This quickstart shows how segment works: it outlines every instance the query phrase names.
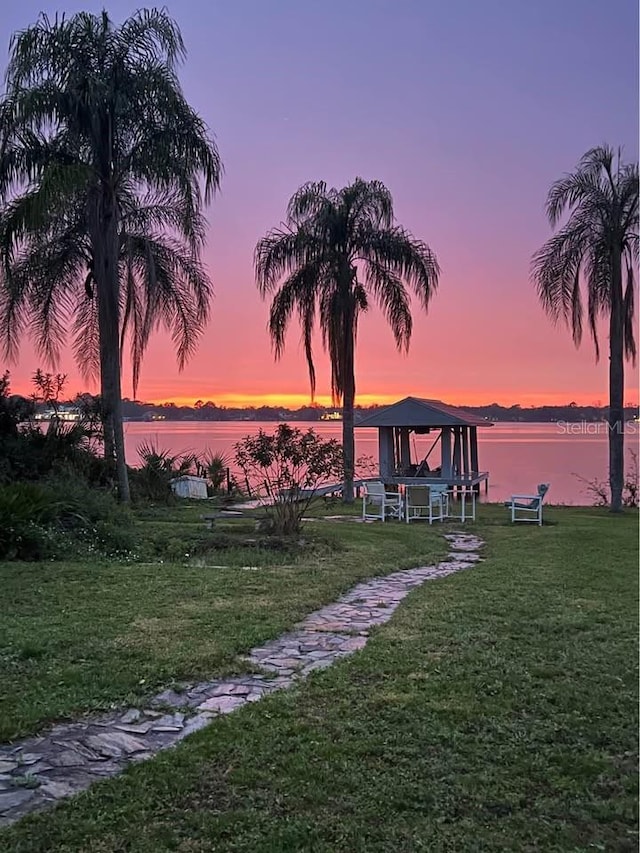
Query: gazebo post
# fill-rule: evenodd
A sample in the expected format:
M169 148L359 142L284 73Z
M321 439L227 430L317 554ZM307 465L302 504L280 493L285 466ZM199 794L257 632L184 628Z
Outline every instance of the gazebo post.
M400 459L399 461L402 471L407 471L411 464L411 456L409 434L409 428L400 428L399 432L400 434Z
M378 432L379 454L379 469L380 479L384 482L388 482L389 478L393 476L393 428L389 427L380 427Z
M468 479L470 475L469 460L469 428L464 426L462 428L462 450L463 470L464 478Z
M400 466L401 455L400 436L401 431L399 427L394 427L393 429L394 439L393 443L394 451L394 462L393 466L394 472L397 471Z
M446 426L441 429L441 477L447 479L451 479L451 427Z
M477 476L479 471L478 460L478 451L477 428L475 425L470 428L470 448L471 470L473 475ZM476 484L475 488L478 495L480 491L480 485Z
M462 428L456 425L453 429L454 436L453 455L453 473L455 477L461 477L461 432ZM454 493L458 496L459 490L457 484L454 488Z

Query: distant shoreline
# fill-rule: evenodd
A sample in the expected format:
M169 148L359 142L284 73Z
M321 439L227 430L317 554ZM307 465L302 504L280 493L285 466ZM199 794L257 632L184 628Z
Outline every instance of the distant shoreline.
M293 416L277 418L273 417L209 418L183 417L177 416L163 418L125 417L124 422L146 423L150 425L166 423L271 423L286 422L312 424L316 423L321 425L342 423L340 419L300 418ZM595 419L575 418L531 419L487 419L487 427L491 424L520 424L525 425L548 424L604 424L608 422L605 417ZM630 417L625 419L626 424L636 424L640 423L637 419ZM355 428L361 426L356 419Z
M272 406L250 407L242 408L218 406L210 401L192 406L178 406L172 403L156 404L125 399L123 403L123 416L125 421L132 422L158 423L167 422L288 422L319 423L342 423L342 410L338 407L330 407L309 405L294 409ZM493 403L485 406L465 406L459 407L489 423L606 423L608 410L605 406L579 406L574 403L561 406L524 407L516 405L508 407ZM72 419L79 411L80 394L77 400L59 404L61 419ZM364 418L381 407L372 406L355 408L355 427ZM626 406L624 410L624 422L629 423L638 423L638 406ZM41 406L37 408L36 418L42 419L49 407Z

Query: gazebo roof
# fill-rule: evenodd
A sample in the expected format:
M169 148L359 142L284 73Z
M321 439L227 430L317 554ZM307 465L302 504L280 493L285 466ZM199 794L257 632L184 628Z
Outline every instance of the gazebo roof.
M450 426L493 426L492 422L460 408L450 406L437 400L431 400L412 397L408 397L389 406L379 409L356 424L359 427L429 427L438 428Z

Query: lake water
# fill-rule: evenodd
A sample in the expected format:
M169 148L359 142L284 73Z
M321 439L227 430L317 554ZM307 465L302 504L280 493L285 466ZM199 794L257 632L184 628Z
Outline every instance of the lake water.
M608 455L607 426L603 423L549 423L533 424L501 423L489 428L479 428L479 466L490 473L488 498L481 498L499 502L516 493L531 494L540 482L550 482L549 502L579 505L593 503L592 498L582 480L606 480L608 475ZM229 457L233 471L233 445L244 436L255 433L261 428L271 433L278 424L265 422L128 422L124 424L127 458L130 464L138 464L137 448L143 442L153 442L158 448L174 453L213 451L225 453ZM367 455L377 460L377 430L355 428L356 457ZM342 426L340 422L292 423L303 430L311 427L322 436L340 439ZM640 424L627 424L625 445L628 462L632 450L638 451ZM411 450L414 458L423 459L433 440L428 436L417 436Z

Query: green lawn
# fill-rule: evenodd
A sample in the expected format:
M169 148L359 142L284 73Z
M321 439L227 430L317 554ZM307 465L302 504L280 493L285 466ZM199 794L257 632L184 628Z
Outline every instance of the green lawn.
M380 526L319 522L309 526L308 544L293 552L239 544L256 538L253 523L240 520L218 525L209 533L193 507L155 510L140 523L140 547L145 554L155 550L173 555L172 561L128 564L105 560L87 563L0 563L3 604L0 635L0 742L32 733L47 722L110 706L114 703L136 703L164 686L246 669L236 656L279 634L317 607L329 602L363 578L433 561L446 553L444 542L436 530L395 525ZM185 554L208 541L218 546L197 558L197 565L189 565Z
M545 527L509 525L501 508L483 508L481 523L467 527L486 538L485 562L473 570L423 585L407 598L389 624L379 628L365 650L283 694L277 694L217 721L173 750L98 786L47 814L29 818L0 835L0 849L10 851L149 851L248 851L252 853L408 851L636 851L637 679L637 517L613 518L606 511L549 508ZM368 559L387 557L403 565L412 563L413 536L430 545L432 530L393 524L366 527L344 523L332 524L330 533ZM351 585L343 576L304 594L330 597L328 587ZM16 570L16 585L26 589L30 579ZM285 593L287 584L274 581L273 592ZM304 584L304 572L287 579ZM331 557L321 575L329 579ZM202 638L193 636L195 654Z

